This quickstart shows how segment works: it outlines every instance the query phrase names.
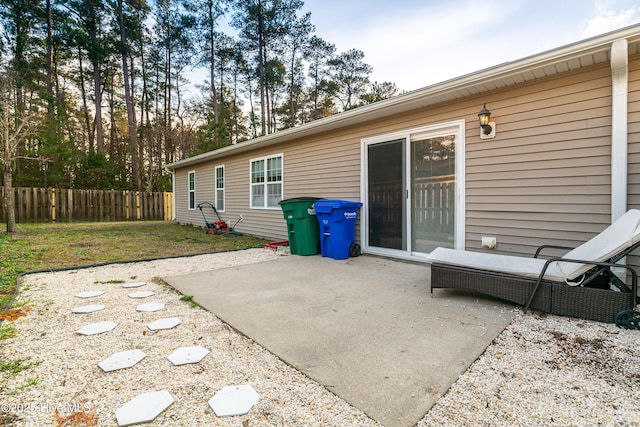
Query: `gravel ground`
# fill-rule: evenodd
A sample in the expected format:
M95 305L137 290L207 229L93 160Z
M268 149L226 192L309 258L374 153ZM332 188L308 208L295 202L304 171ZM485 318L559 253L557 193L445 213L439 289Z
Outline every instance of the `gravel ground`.
M25 303L31 308L27 315L3 324L3 328L15 327L16 337L3 340L2 361L21 361L19 366L31 366L11 376L0 387L0 425L35 426L117 425L114 411L137 395L167 389L176 401L150 425L185 426L380 426L367 416L202 309L180 299L181 295L155 278L265 261L283 254L262 248L243 251L128 264L118 264L61 272L26 275L16 306ZM613 325L537 314L519 315L417 425L424 426L500 425L517 426L567 425L640 426L640 331L621 330ZM251 384L261 397L247 415L220 418L211 410L207 401L225 385ZM104 373L96 364L118 351L140 349L148 355L132 368ZM203 346L211 351L200 363L174 366L166 357L177 348L185 346ZM107 321L119 323L114 330L89 337L75 333L86 324ZM146 325L159 318L178 317L182 323L172 329L152 331ZM137 312L136 305L149 302L163 302L165 310L151 313ZM75 307L103 303L106 309L86 314L71 313ZM76 298L75 293L100 289L105 294L89 299ZM127 295L144 290L155 294L140 300ZM143 288L125 289L122 283L145 282Z

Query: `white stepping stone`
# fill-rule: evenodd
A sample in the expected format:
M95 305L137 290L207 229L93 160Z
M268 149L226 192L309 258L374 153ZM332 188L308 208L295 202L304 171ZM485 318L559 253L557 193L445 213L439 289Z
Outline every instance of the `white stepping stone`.
M143 359L147 355L142 351L137 349L114 353L114 354L98 363L98 366L105 372L128 368L133 366Z
M133 282L129 283L126 283L121 286L124 288L135 288L140 287L146 285L146 282Z
M226 416L245 415L257 402L260 396L248 383L247 385L227 386L216 393L208 402L210 406L218 417Z
M97 311L105 309L105 305L99 304L95 304L93 305L88 305L84 306L76 307L72 310L72 313L91 313Z
M78 330L77 333L84 335L93 335L111 331L113 329L118 325L114 322L105 321L107 322L101 322L89 324Z
M154 330L169 329L173 328L181 323L180 319L176 317L170 318L163 318L152 322L147 325L150 330Z
M138 292L135 292L128 295L131 298L145 298L154 295L154 292L152 291L142 291Z
M153 421L156 417L174 403L174 397L166 390L152 392L138 395L122 406L115 411L115 415L119 426L125 426Z
M157 311L162 310L166 307L163 303L152 302L154 303L139 304L136 308L137 311L148 312L153 312Z
M201 361L210 351L204 347L198 346L194 346L192 347L182 347L177 349L168 356L166 357L176 366L182 365L184 364L197 363Z
M81 292L75 295L75 297L82 298L90 298L102 295L104 294L104 291L101 291L97 290L95 291L87 291Z

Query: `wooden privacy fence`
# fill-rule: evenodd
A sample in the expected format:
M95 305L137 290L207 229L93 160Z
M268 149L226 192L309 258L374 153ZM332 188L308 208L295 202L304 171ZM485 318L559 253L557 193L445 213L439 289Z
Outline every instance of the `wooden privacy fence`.
M149 192L102 190L90 190L16 187L12 189L14 194L16 222L90 221L163 220L172 220L172 200L173 194L169 192ZM6 222L6 214L3 207L0 203L0 217ZM1 187L3 199L6 191Z
M412 192L412 203L411 210L414 232L421 234L453 234L455 222L455 180L446 177L442 179L436 179L420 178L415 180ZM374 227L394 226L401 227L403 222L403 215L404 191L401 183L380 183L371 187L369 194L369 199L372 215L371 222Z
M444 181L440 182L415 182L413 201L413 226L419 233L434 234L453 235L455 223L455 181Z

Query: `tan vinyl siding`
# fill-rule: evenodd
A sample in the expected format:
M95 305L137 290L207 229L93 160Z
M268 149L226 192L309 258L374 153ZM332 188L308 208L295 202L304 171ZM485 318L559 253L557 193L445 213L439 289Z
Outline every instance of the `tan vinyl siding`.
M628 199L628 208L640 209L640 56L636 55L629 60L629 83L628 106ZM628 263L640 273L640 255L636 253L637 254L628 258Z
M529 256L533 254L537 246L546 243L575 246L583 242L599 231L610 222L611 182L610 156L611 110L611 82L609 65L605 64L585 69L580 72L562 75L484 97L497 123L497 137L492 140L467 140L466 174L467 248L480 250L481 236L495 236L498 240L498 252ZM477 133L475 123L470 132Z
M223 217L231 226L241 213L245 219L236 227L238 231L263 237L277 239L287 239L286 225L280 209L257 209L249 207L250 169L250 159L283 154L283 195L284 199L304 196L345 199L359 201L360 193L360 156L359 139L352 139L351 143L344 142L348 137L344 132L330 137L322 136L281 145L276 148L270 147L257 149L248 154L232 156L224 159L225 177L226 208ZM215 164L211 163L206 166L200 165L195 168L184 168L176 171L177 196L183 179L186 187L186 177L189 170L196 169L197 197L198 203L204 201L213 201ZM202 217L198 210L196 216L191 212L186 211L186 200L182 202L184 196L176 198L177 222L201 225ZM201 199L200 192L210 194L209 199Z
M204 202L215 202L215 166L208 164L201 164L195 166L183 169L176 173L175 192L174 196L177 221L184 224L188 224L200 226L204 226L204 222L200 210L196 208L198 204ZM188 173L195 170L195 200L196 210L188 210L189 197L188 192L189 188L188 183Z

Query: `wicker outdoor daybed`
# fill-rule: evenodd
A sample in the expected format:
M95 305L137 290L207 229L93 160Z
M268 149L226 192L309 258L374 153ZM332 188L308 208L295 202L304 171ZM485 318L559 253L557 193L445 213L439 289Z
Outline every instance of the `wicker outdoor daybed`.
M619 262L640 245L640 210L630 210L602 232L587 242L559 257L544 259L538 257L544 249L561 247L547 245L541 246L532 258L438 248L426 257L431 264L431 292L438 288L453 288L470 290L524 306L525 313L530 308L553 314L576 317L605 322L613 322L632 313L637 302L637 276L635 270ZM610 270L615 266L628 271L628 285Z

